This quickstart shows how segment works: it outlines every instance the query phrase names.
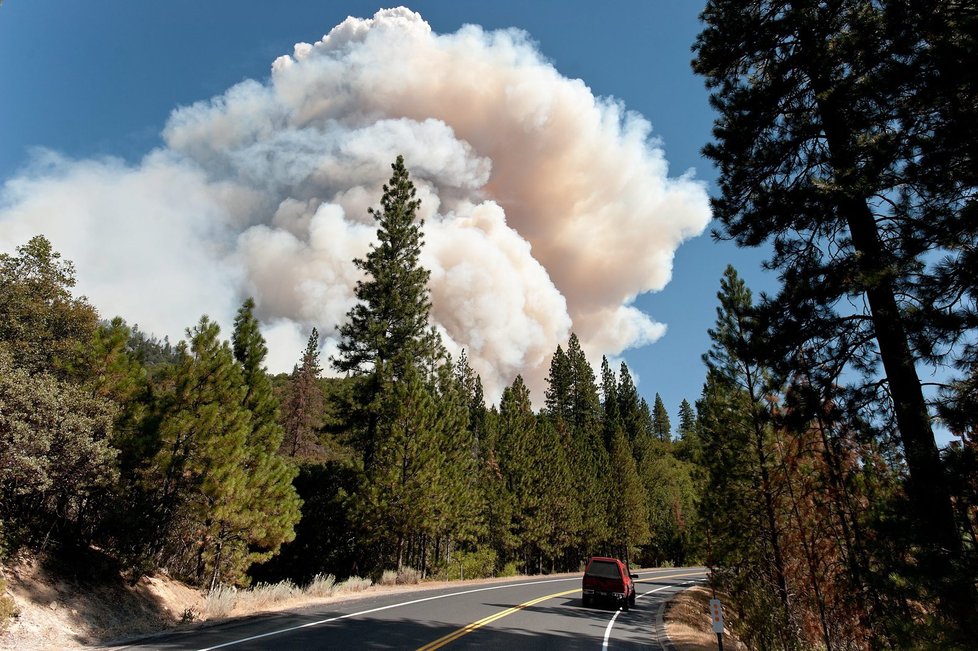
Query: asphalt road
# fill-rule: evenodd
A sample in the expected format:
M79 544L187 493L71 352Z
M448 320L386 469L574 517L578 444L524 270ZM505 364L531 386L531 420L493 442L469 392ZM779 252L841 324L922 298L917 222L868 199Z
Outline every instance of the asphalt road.
M431 651L442 648L457 649L669 649L662 644L661 617L656 621L660 606L672 594L706 577L703 568L677 568L639 571L640 579L636 581L637 603L628 613L609 606L584 608L581 603L581 574L526 578L503 583L469 584L446 588L384 595L235 620L196 630L162 635L115 649L233 649L237 651L260 649L412 649Z

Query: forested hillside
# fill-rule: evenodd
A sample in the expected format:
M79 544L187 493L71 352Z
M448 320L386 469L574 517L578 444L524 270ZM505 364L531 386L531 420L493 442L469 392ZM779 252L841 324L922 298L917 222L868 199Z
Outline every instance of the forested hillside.
M517 376L496 405L486 406L480 381L463 355L453 360L429 324L428 272L418 264L423 243L415 189L400 157L376 211L377 241L356 265L364 271L336 358L322 361L315 329L290 375L270 377L263 366L266 352L251 299L243 301L228 340L206 315L188 329L185 340L174 345L126 324L122 316L106 322L84 298L72 294L75 271L40 234L0 260L0 486L3 553L94 545L121 559L132 578L159 568L201 587L286 579L304 583L317 574L378 576L385 569L413 568L425 576L470 577L579 569L590 554L615 554L643 564L686 563L702 557L697 507L704 476L696 465L700 450L693 408L684 401L676 438L661 399L650 406L640 396L626 364L614 371L604 359L598 380L575 335L554 353L544 405L534 408L523 380ZM322 379L323 365L331 364L343 377Z

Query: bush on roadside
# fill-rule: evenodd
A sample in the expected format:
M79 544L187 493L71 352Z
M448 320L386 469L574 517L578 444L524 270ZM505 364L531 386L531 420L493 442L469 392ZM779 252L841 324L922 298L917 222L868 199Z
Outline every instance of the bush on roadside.
M433 576L440 580L450 580L488 578L495 576L495 570L497 562L497 554L490 548L481 548L474 551L456 551L453 555L450 562L445 562L438 567ZM515 564L512 569L515 573Z
M384 570L378 582L381 585L387 586L391 586L397 583L398 573L396 570L387 569L389 570Z
M4 631L11 620L18 615L18 611L12 598L6 595L6 580L0 577L0 632Z
M240 592L250 606L261 608L262 607L288 600L296 596L301 592L293 582L286 580L271 584L261 583L249 590Z
M397 584L407 585L408 584L417 584L422 580L421 572L411 567L406 566L397 571L396 578Z
M209 619L227 616L234 608L238 600L238 590L232 586L218 585L217 587L209 591L204 600L203 609L203 614Z
M364 578L356 576L352 576L335 586L335 593L339 594L360 592L367 589L372 585L372 581L368 578Z
M517 566L515 561L512 561L503 566L503 567L497 575L501 577L516 576L518 572Z
M303 590L304 594L311 597L327 597L333 594L336 582L334 574L320 574L314 576L307 586Z

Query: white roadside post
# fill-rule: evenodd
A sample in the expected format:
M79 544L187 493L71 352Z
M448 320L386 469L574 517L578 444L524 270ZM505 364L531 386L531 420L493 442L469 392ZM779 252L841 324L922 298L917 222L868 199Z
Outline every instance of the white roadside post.
M723 635L724 625L722 604L719 599L710 599L710 610L713 629L717 636L718 646L719 651L723 651Z

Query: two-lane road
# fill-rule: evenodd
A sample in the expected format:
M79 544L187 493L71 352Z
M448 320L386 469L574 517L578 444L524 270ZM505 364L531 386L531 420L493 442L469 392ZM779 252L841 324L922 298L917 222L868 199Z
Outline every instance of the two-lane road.
M161 635L124 649L283 649L416 649L428 651L445 648L456 649L659 649L663 633L656 616L662 601L691 583L705 579L704 568L677 568L639 571L640 579L636 582L637 604L626 613L612 608L584 608L581 603L581 574L526 578L505 582L388 594L241 619L198 630Z

